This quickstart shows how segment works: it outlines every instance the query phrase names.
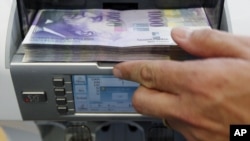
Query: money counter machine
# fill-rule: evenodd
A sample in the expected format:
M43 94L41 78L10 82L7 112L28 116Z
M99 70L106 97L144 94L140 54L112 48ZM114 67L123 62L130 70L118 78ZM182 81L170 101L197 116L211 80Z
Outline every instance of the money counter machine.
M185 141L182 135L164 126L160 120L138 114L132 107L131 100L134 91L138 85L137 83L117 79L112 76L112 66L115 64L111 62L83 62L79 61L45 62L23 62L24 54L22 50L19 46L26 35L37 14L40 9L115 9L119 10L156 9L204 8L205 13L211 27L215 29L228 30L228 25L225 12L223 16L224 4L224 0L18 0L14 1L14 6L12 6L12 12L9 26L8 36L14 39L6 47L4 51L5 69L10 71L16 97L20 111L22 120L28 120L35 121L40 130L41 135L44 140L48 140L52 139L70 141L132 141Z

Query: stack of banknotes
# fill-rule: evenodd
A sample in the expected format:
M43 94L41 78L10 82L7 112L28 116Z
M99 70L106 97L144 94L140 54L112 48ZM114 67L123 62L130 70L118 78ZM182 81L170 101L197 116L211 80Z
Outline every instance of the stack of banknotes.
M25 50L24 62L36 62L53 61L57 62L74 61L116 61L139 60L180 59L184 59L190 57L190 55L177 46L171 37L171 28L179 26L193 28L210 28L209 23L203 8L191 8L187 9L164 9L130 10L120 11L116 10L100 9L65 10L44 9L39 11L30 29L22 43L22 46Z

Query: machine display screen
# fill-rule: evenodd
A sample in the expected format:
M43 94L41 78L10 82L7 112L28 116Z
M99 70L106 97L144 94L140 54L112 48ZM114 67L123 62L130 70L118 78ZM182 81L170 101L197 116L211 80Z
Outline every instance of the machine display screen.
M123 80L116 78L112 75L73 75L72 78L73 86L73 90L75 105L75 110L77 113L96 112L102 113L104 112L109 113L113 113L122 112L131 113L135 112L131 102L132 96L134 92L140 84L134 82Z

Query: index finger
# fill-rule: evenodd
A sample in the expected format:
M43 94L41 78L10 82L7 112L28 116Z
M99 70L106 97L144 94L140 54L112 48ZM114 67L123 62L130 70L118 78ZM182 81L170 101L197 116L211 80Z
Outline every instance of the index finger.
M162 91L170 92L176 94L176 93L180 93L189 89L187 84L194 80L192 78L192 72L194 75L197 70L196 67L189 66L193 64L197 66L200 63L197 60L195 64L190 61L189 63L187 62L181 62L165 60L163 61L150 61L146 60L148 61L134 61L124 62L119 64L115 66L113 70L113 74L117 77L128 80L135 81L148 88L151 88L156 89ZM203 72L204 71L200 71L200 74Z

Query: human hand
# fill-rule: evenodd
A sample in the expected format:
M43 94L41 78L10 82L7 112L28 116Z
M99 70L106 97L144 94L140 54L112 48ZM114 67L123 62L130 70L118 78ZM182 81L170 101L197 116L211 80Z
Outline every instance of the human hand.
M132 103L135 109L140 113L160 118L166 119L172 128L182 133L188 141L204 141L208 140L223 141L229 140L229 124L249 124L250 122L250 58L250 38L241 36L234 35L214 30L205 29L201 30L193 31L178 28L172 30L172 36L176 43L185 50L190 53L197 56L203 57L203 59L188 61L172 61L168 60L154 61L144 60L146 61L133 61L121 63L114 67L113 72L116 77L123 79L135 81L141 84L134 94Z

